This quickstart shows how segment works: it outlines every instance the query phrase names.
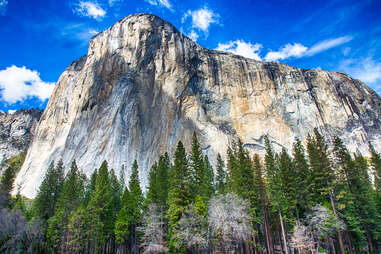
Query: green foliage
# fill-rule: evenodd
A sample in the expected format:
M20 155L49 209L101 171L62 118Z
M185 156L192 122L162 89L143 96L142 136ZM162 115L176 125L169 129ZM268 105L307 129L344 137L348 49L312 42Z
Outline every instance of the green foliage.
M91 241L95 244L95 249L100 249L104 243L106 239L110 237L113 232L114 228L113 211L113 200L112 187L109 173L106 160L104 161L99 169L96 177L95 188L94 192L91 196L91 198L87 207L89 218L89 237Z
M48 169L42 182L37 193L37 195L34 201L34 211L35 215L41 217L42 220L46 222L50 218L54 215L54 212L56 208L58 198L63 184L64 174L63 164L61 160L54 168L54 162L52 162Z
M227 184L225 164L220 154L217 155L216 177L216 181L215 179L216 185L216 190L218 194L226 194L227 190Z
M175 153L174 159L174 163L171 169L170 176L170 182L167 202L168 206L167 216L169 221L168 225L169 227L169 246L172 252L179 252L183 248L175 248L177 240L174 236L173 238L177 225L182 215L188 207L192 202L193 193L191 179L192 181L191 169L190 171L189 167L186 154L185 149L181 141L179 141Z
M124 244L128 241L129 238L133 240L133 244L136 249L138 240L137 227L139 227L142 221L142 211L144 199L140 185L138 167L136 160L135 160L132 167L131 172L129 183L129 192L126 188L123 195L121 202L121 209L118 214L117 217L114 230L116 238L116 242Z
M294 183L296 198L297 203L296 204L297 210L296 211L298 217L302 217L305 213L309 203L308 196L309 198L308 186L310 186L310 177L312 173L309 168L307 160L305 156L305 150L300 140L297 139L294 143L292 152L293 156L292 162L294 170Z
M160 156L158 163L153 164L149 173L148 180L148 188L146 201L148 206L150 204L156 204L162 209L166 210L167 208L166 199L167 201L169 182L169 175L170 163L169 158L167 153L164 155Z
M21 167L25 159L25 152L21 152L19 155L7 160L6 162L8 166L4 171L0 179L0 191L4 193L5 197L5 202L2 206L12 208L11 195L11 193L14 187L14 181L17 173Z
M310 170L311 168L311 172L309 183L308 190L310 194L311 205L329 203L329 192L332 187L332 181L334 178L334 174L331 166L329 157L328 146L323 136L319 132L315 127L314 132L314 136L308 136L307 141L307 148Z
M75 161L73 161L69 171L68 172L65 177L59 195L55 209L54 216L50 217L48 221L47 236L51 243L54 249L57 249L68 242L67 236L68 228L68 222L70 214L74 210L80 205L83 198L86 177L78 169Z

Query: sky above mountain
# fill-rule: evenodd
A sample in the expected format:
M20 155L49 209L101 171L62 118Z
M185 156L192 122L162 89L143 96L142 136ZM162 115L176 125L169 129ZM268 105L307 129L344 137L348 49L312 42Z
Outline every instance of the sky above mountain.
M193 1L167 0L75 0L58 1L50 0L0 0L0 110L6 111L34 107L44 108L60 75L71 62L86 54L88 43L91 37L110 26L122 18L134 13L151 13L157 15L173 24L181 31L204 47L232 52L253 59L265 61L277 61L293 66L308 69L319 69L343 72L366 83L380 95L381 89L381 0L337 0L333 1L277 0L263 0L257 1L243 0L235 1L227 0Z

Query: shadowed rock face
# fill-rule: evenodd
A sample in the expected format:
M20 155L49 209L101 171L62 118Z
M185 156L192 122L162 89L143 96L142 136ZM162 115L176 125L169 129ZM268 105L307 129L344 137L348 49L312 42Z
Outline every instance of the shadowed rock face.
M19 110L13 113L6 113L0 112L0 164L2 164L8 159L18 155L21 151L26 151L30 143L34 133L35 129L40 118L42 114L42 110L32 109L26 110Z
M381 98L364 84L343 74L317 70L304 70L277 63L265 63L226 53L205 49L177 31L172 25L153 15L140 14L127 17L93 38L90 42L87 55L72 63L61 76L45 110L23 166L16 180L16 184L22 184L22 193L30 198L34 196L50 162L62 159L66 166L75 159L79 167L89 176L106 158L110 167L118 172L124 164L128 172L134 159L138 160L143 184L145 184L149 167L159 155L174 148L180 139L189 148L193 130L198 133L204 150L213 161L218 153L225 155L227 146L232 139L239 137L248 149L262 153L264 148L264 136L268 135L277 148L284 147L290 149L295 138L303 140L316 127L328 137L339 135L352 152L357 150L366 153L368 140L373 142L377 150L381 150Z

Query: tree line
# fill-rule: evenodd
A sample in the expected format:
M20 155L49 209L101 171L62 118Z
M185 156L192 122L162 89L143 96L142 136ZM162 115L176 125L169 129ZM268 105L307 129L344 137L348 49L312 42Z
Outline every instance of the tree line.
M251 156L240 139L232 143L226 153L226 162L218 155L214 170L207 156L203 154L197 135L193 134L191 150L187 153L181 141L177 145L172 159L166 152L153 164L149 172L147 191L143 193L139 178L138 162L133 163L127 185L123 165L118 176L108 166L106 160L88 179L73 161L69 169L65 171L62 161L50 165L34 200L27 200L19 195L10 196L16 169L20 163L8 167L2 175L0 186L0 252L5 253L221 253L269 254L282 253L379 253L381 249L381 155L369 144L370 157L365 157L359 153L351 154L337 136L329 147L325 138L315 129L313 135L307 136L305 147L300 140L296 140L290 155L285 148L277 153L268 138L265 138L265 155L263 159L257 154Z

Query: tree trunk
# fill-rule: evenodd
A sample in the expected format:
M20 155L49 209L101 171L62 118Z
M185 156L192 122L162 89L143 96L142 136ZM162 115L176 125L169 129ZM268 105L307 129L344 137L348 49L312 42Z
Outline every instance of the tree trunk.
M374 252L374 248L370 234L367 228L366 227L366 232L368 243L369 248L369 252L372 253Z
M336 254L335 246L332 238L330 237L329 236L330 245L332 246L333 254Z
M285 251L286 254L290 254L288 252L287 241L285 232L283 222L282 215L280 209L278 209L280 219L282 234L283 239L284 243L284 247Z
M338 227L337 229L339 241L341 252L342 254L346 254L345 248L342 235L341 232L341 231ZM336 217L337 215L337 213L334 200L332 191L328 192L330 193L330 199L332 208L335 215Z

